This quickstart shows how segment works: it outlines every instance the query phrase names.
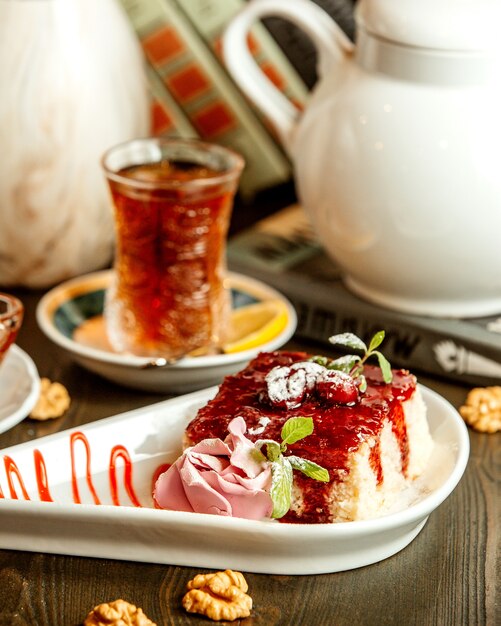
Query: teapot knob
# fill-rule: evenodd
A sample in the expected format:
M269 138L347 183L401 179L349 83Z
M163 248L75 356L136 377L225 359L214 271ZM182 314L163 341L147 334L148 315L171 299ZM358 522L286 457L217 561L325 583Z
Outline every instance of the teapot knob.
M265 75L254 61L247 45L247 37L252 24L261 17L272 16L281 17L291 22L303 30L312 40L318 52L318 73L320 78L329 70L333 63L352 53L354 46L334 20L321 8L309 0L251 0L235 17L230 23L223 36L223 59L232 77L244 93L264 114L270 120L286 150L291 153L294 133L300 114L298 110Z

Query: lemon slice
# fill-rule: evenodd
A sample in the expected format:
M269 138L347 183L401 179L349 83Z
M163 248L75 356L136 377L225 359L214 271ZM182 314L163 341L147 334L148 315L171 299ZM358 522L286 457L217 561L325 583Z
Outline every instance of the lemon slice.
M286 305L279 299L271 299L236 309L232 312L230 333L227 341L223 346L223 352L232 353L251 349L266 343L283 331L288 321L288 313Z

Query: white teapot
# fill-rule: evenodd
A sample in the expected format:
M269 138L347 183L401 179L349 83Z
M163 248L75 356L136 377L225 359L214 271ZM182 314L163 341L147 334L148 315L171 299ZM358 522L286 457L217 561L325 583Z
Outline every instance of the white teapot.
M432 316L482 316L501 312L501 36L501 1L490 0L360 0L356 9L356 45L352 44L335 23L320 7L306 0L253 0L230 23L223 40L224 60L235 81L271 121L293 161L298 193L326 250L341 265L348 287L367 300L401 311ZM260 71L246 48L247 31L257 19L271 15L283 17L305 30L318 50L319 79L304 113L300 113Z

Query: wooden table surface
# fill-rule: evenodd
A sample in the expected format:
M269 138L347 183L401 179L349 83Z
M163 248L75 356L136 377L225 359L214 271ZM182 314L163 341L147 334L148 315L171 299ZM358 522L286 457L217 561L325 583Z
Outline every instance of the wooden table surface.
M258 626L287 625L326 626L493 625L501 622L496 599L496 580L499 573L498 505L499 435L482 435L470 431L471 455L465 475L452 495L432 514L423 530L407 548L383 562L348 572L310 576L246 575L254 602L253 616L235 623ZM210 620L186 614L180 603L187 581L202 570L183 567L6 550L0 550L0 626L69 626L81 624L90 609L100 602L123 598L143 608L145 614L159 625L208 624ZM122 388L92 374L75 364L42 334L35 321L35 310L40 294L22 290L12 291L22 298L26 307L25 321L17 344L30 354L38 366L40 375L63 383L71 393L72 403L69 412L61 418L43 423L27 419L0 436L0 449L12 445L163 400L167 397ZM457 407L463 402L468 388L420 377L421 382L438 391ZM295 347L309 348L304 344L291 343Z

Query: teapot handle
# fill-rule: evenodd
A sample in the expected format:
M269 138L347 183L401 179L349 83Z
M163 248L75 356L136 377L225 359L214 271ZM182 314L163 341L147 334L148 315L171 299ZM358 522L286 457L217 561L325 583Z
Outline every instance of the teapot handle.
M283 145L290 153L293 134L300 114L297 109L262 72L254 60L247 45L247 36L254 21L265 16L274 16L283 17L302 29L313 41L318 53L318 71L321 78L335 61L339 61L353 51L354 45L330 16L321 8L309 0L252 0L232 20L224 33L222 41L224 62L236 83L246 95L270 120L276 130Z

